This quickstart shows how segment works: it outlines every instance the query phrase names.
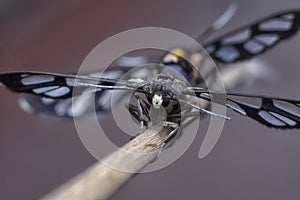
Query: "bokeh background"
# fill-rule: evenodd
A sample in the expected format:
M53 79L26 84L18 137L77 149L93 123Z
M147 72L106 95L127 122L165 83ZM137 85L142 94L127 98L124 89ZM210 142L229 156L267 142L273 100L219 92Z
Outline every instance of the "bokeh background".
M63 1L27 0L0 0L0 71L27 70L62 72L76 72L86 55L100 42L113 35L125 30L138 27L151 26L170 28L184 33L194 38L222 13L231 1L227 0L209 0L187 1L172 0L164 1L140 1L136 0L126 1L67 0ZM137 175L111 199L210 199L217 200L230 199L235 200L300 199L300 130L280 131L267 128L253 121L229 111L232 121L226 123L221 138L211 154L203 160L199 160L197 155L203 136L199 133L193 144L183 156L170 166L155 172ZM0 199L38 199L96 162L81 143L75 129L73 121L66 121L57 119L33 116L22 111L17 104L18 95L0 88L1 101L0 108ZM300 59L299 55L300 33L294 37L261 56L274 70L277 75L274 82L261 80L249 87L238 88L240 91L281 96L300 99ZM227 26L216 34L216 36L276 12L300 7L300 0L253 0L236 0L239 4L239 10ZM110 123L111 117L103 119L105 123ZM204 119L203 124L207 123L209 119Z

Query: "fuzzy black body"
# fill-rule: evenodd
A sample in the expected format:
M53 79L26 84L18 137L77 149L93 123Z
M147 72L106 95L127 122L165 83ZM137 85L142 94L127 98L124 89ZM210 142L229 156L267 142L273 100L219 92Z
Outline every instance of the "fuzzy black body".
M132 98L129 104L129 110L133 117L139 121L142 120L145 125L148 125L151 121L153 124L153 120L151 116L153 113L159 110L160 112L165 114L165 117L161 116L161 120L171 122L176 124L179 126L181 123L182 113L181 115L182 107L177 99L178 98L182 98L186 99L186 95L183 95L182 92L187 86L185 82L172 76L168 74L158 74L145 83L145 85L140 89L145 92L136 91L133 93ZM159 109L154 107L152 104L156 94L162 97L161 108ZM142 110L142 115L144 116L139 116L138 108L137 104L139 99ZM164 109L162 111L160 109Z

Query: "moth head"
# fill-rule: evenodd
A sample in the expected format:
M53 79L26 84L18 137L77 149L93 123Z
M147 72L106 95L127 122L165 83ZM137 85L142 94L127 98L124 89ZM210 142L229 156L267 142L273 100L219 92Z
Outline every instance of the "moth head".
M161 106L163 102L163 98L161 94L159 94L155 93L153 96L152 100L152 104L154 108L159 109Z
M148 96L148 100L152 105L155 109L159 109L162 107L160 106L166 107L168 106L170 99L169 101L170 95L167 93L169 92L163 91L156 91L154 92Z

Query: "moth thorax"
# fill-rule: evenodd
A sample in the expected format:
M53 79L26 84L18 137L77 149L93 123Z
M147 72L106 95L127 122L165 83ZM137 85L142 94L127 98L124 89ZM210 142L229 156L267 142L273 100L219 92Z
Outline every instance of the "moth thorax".
M179 57L183 57L182 58L186 57L186 53L183 49L179 48L175 48L171 50L170 53L169 53L163 58L163 62L167 64L170 63L178 63L179 61Z

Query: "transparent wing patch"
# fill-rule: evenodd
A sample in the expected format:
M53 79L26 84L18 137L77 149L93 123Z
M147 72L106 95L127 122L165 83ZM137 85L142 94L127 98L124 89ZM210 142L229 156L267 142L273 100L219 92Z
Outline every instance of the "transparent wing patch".
M0 74L0 82L6 87L12 91L25 93L27 94L20 99L20 104L23 109L29 112L34 113L62 117L78 117L86 114L94 110L99 114L103 113L110 109L110 100L113 89L125 89L129 90L134 88L123 85L128 83L114 79L104 78L98 78L98 74L92 74L88 76L80 76L38 72L11 72L9 73ZM118 78L125 73L124 68L115 68L106 71L103 76L114 78ZM73 107L72 104L72 95L73 97ZM91 104L93 100L95 104ZM129 85L135 85L133 83Z
M258 95L253 95L245 94L230 92L223 93L214 91L210 92L206 89L196 88L189 88L193 90L195 95L200 98L210 101L212 97L215 98L213 102L224 105L229 108L242 115L253 119L260 123L269 127L277 128L282 129L287 129L300 128L300 101L281 98ZM217 97L219 95L226 95L226 102L218 102Z
M72 95L80 95L87 89L92 87L98 90L107 89L131 89L124 85L125 83L114 79L100 78L93 77L89 76L84 76L68 75L51 73L37 72L11 72L0 74L0 82L6 87L11 90L15 92L29 93L43 97L57 99L64 99L72 97ZM76 88L75 94L72 92Z
M283 99L282 98L253 96L247 96L231 95L227 95L227 100L228 104L235 108L234 110L241 114L245 115L269 127L279 128L283 129L300 128L300 101ZM256 100L256 103L251 103L252 98ZM241 98L245 100L238 100L237 97Z
M111 106L111 96L107 94L113 90L104 90L102 91L98 91L93 94L91 93L70 98L64 99L56 99L41 97L35 95L27 94L20 98L19 103L22 108L27 112L41 115L45 115L55 117L67 118L80 117L90 114L92 112L96 112L97 115L102 115L106 113L110 110ZM73 105L71 104L73 100Z
M227 34L222 37L215 40L204 45L205 48L212 57L216 60L225 63L231 63L244 60L249 59L266 51L281 41L290 37L295 34L298 30L300 25L300 11L289 11L287 12L281 13L261 20L257 22L234 31Z

